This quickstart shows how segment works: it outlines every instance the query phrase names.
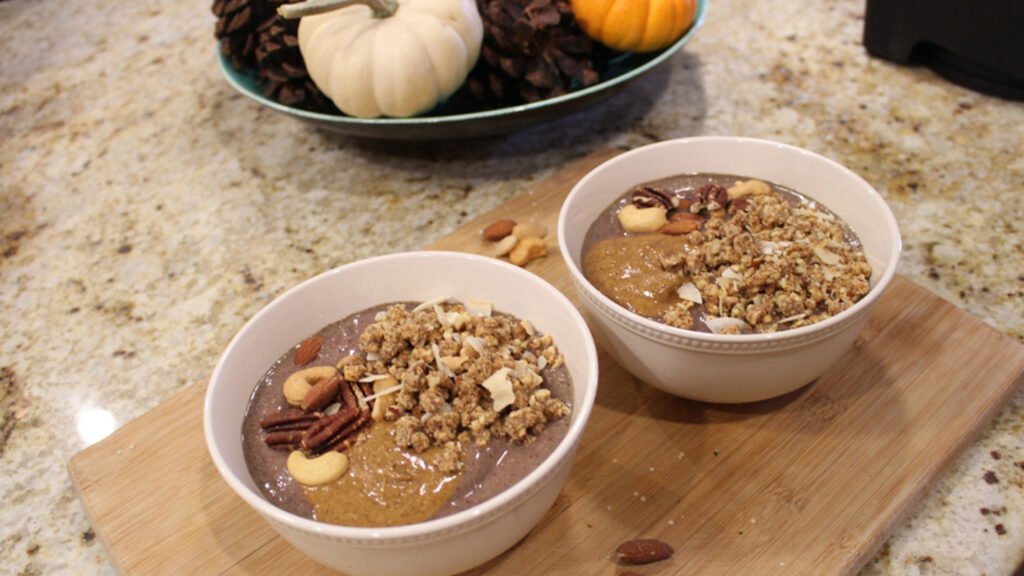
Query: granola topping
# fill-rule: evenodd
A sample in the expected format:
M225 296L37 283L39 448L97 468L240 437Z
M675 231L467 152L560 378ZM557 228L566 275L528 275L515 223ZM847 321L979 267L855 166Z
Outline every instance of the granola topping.
M676 186L671 208L664 215L670 224L658 232L638 233L622 228L590 243L584 255L584 272L596 287L622 306L675 327L727 334L772 332L812 324L844 311L869 292L871 269L855 237L834 215L795 193L759 180L738 181L726 188L724 176L694 176L704 185ZM621 221L621 212L636 209L638 192L632 191L611 207L616 217L605 222ZM689 230L671 224L700 216ZM662 193L673 188L660 182L656 187ZM637 190L649 190L652 185L640 185Z
M493 437L505 438L517 443L530 443L552 421L570 415L570 408L546 389L541 371L546 367L558 368L564 361L550 336L537 333L529 323L504 314L491 314L491 306L470 300L469 305L453 302L437 302L411 311L401 304L392 305L362 332L359 343L361 351L377 359L366 363L366 372L372 377L393 378L398 384L377 394L393 394L383 420L396 423L394 438L396 445L422 453L437 445L443 449L429 452L435 463L443 472L451 473L463 468L463 442L472 442L482 447Z

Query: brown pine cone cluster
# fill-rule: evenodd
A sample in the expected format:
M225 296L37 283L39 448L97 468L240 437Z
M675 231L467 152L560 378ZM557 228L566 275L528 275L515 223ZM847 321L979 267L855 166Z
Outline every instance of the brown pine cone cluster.
M277 15L277 7L295 0L213 0L212 11L217 17L215 35L219 41L221 51L236 69L254 71L265 96L282 104L319 112L336 112L334 105L316 86L309 76L299 48L297 36L298 20L287 20Z
M295 106L313 111L336 111L335 105L319 90L309 75L299 48L297 35L299 21L286 19L276 16L267 20L257 28L257 43L255 51L258 77L264 89L264 96L288 106Z
M596 65L602 48L580 29L572 13L569 0L476 0L484 25L484 40L480 59L467 81L467 88L477 99L507 102L531 102L561 95L570 91L595 84L601 79Z

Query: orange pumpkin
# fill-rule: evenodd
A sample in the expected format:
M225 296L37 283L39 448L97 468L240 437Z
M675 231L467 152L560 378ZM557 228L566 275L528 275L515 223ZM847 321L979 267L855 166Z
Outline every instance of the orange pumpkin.
M696 0L572 0L571 5L574 15L584 32L593 39L615 50L630 52L650 52L665 48L680 38L693 22L696 14Z

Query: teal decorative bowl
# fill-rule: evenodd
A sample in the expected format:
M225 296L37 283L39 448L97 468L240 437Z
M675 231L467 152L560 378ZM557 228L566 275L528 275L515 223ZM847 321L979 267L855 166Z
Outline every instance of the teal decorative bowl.
M704 21L708 0L697 0L697 10L693 24L679 40L662 51L643 54L625 53L609 62L606 79L599 83L564 95L536 102L485 110L477 110L473 103L454 97L426 114L410 118L358 118L340 114L317 113L281 104L263 96L253 71L237 71L220 52L216 51L220 68L228 82L242 94L263 105L326 130L353 136L389 140L453 140L508 133L560 118L606 100L674 55L695 33Z

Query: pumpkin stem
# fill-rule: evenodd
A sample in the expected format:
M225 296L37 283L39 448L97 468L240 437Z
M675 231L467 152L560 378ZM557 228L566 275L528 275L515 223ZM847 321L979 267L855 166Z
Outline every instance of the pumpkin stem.
M398 9L398 0L306 0L298 3L280 5L277 9L279 15L287 19L294 19L306 16L324 13L356 5L364 5L370 7L375 18L386 18L392 16Z

